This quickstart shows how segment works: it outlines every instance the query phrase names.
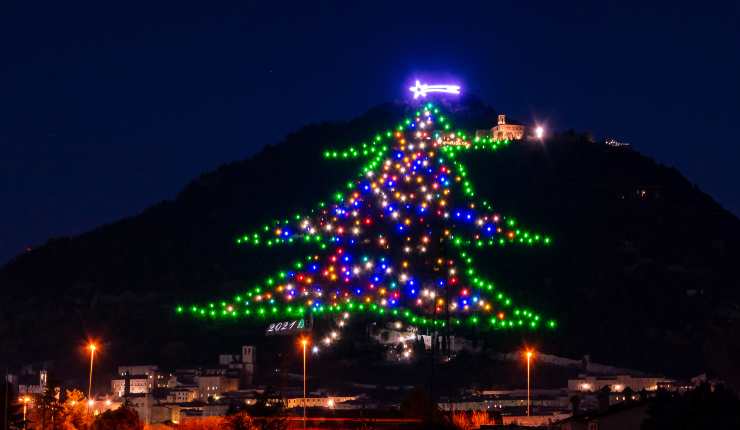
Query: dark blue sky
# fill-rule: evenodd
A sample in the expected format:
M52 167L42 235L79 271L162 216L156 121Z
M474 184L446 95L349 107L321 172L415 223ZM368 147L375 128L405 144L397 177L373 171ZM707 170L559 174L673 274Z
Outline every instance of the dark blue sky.
M740 125L740 2L667 2L661 5L643 5L650 2L397 2L287 2L271 6L254 2L105 2L75 3L10 0L0 6L0 262L52 236L74 234L137 212L160 200L170 198L190 179L225 162L244 158L292 130L314 121L352 118L375 104L404 97L404 84L415 76L452 75L490 104L522 120L545 119L552 127L592 131L597 137L610 136L632 143L638 150L680 170L734 213L740 213Z

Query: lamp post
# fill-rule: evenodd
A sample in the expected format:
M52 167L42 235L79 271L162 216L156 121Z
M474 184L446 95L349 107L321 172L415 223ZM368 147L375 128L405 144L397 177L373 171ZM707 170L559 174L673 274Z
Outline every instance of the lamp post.
M95 344L91 343L87 346L90 351L90 365L89 374L88 397L88 409L89 409L91 398L92 379L93 371L94 355L97 348Z
M531 412L531 402L530 373L531 361L534 355L533 351L527 350L525 354L527 362L527 416L530 416Z
M308 343L308 339L304 337L301 341L303 356L303 416L303 426L304 430L306 429L306 407L307 393L306 386L307 388L306 379L306 374L307 376L306 367L306 351Z
M30 401L30 397L29 396L25 396L21 399L23 403L23 426L24 430L27 428L27 406Z

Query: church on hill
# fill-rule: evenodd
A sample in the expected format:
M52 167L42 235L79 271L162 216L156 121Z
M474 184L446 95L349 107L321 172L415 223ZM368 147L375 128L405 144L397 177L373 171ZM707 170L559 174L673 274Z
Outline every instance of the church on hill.
M488 130L476 130L476 137L489 137L495 140L520 140L524 138L525 134L525 126L519 124L507 123L505 114L499 114L498 117L497 125Z

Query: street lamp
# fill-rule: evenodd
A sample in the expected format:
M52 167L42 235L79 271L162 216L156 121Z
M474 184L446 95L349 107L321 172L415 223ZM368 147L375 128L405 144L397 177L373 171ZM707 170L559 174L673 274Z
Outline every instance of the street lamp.
M91 395L92 381L93 369L94 355L97 348L96 344L95 343L91 343L87 346L90 351L90 364L89 375L88 396L88 400L89 398L88 404L90 407L90 401L92 400Z
M302 346L303 358L303 426L304 430L306 429L306 403L307 399L306 380L306 351L309 341L307 337L303 337L300 342Z
M527 362L527 416L530 416L531 412L531 402L530 373L531 361L535 353L531 350L526 350L525 354Z
M535 135L537 139L542 140L543 136L544 138L545 131L543 126L539 125L535 128Z
M31 400L29 396L25 396L20 399L23 403L23 426L24 430L27 428L27 423L26 419L27 415L27 406L30 401Z

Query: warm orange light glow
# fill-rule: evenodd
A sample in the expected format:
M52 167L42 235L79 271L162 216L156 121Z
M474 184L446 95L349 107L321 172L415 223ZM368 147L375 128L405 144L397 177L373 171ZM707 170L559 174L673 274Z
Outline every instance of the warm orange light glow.
M92 343L91 342L88 346L88 349L92 352L96 351L97 347L96 344Z
M306 347L307 346L309 342L307 338L302 338L300 341L301 345L304 347Z

